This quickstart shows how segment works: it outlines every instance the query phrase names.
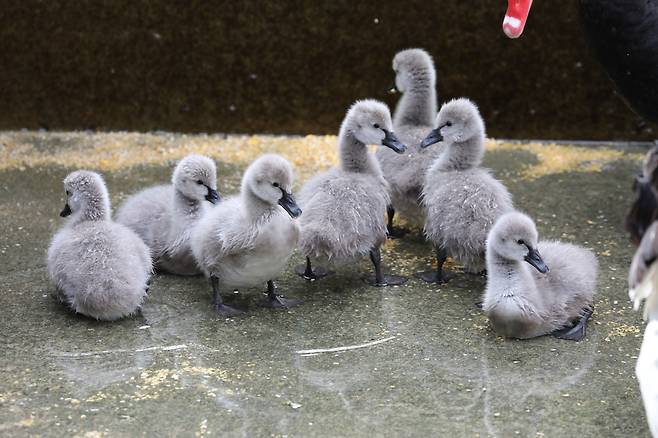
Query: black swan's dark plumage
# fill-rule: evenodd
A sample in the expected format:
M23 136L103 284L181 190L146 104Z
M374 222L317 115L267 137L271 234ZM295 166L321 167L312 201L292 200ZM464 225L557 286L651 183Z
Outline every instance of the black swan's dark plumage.
M616 85L619 91L638 114L649 121L658 122L658 0L580 0L580 14L588 42L594 53Z
M652 180L641 175L636 178L633 186L633 190L635 194L635 199L625 219L625 228L629 233L632 241L635 245L639 244L645 232L656 218L656 209L658 206L652 186Z

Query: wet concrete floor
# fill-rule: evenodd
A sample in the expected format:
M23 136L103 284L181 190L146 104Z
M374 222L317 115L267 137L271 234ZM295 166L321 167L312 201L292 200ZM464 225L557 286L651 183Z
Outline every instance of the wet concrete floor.
M104 173L114 205L139 188L167 181L176 158L194 150L212 154L219 164L219 189L226 194L237 191L241 172L254 156L271 146L293 160L302 179L333 161L334 138L206 137L168 135L45 133L0 133L0 346L0 434L6 436L447 436L552 437L649 436L634 371L644 325L627 300L626 278L632 250L621 224L630 200L630 184L644 150L640 147L624 148L492 143L485 162L513 193L516 205L536 218L541 237L573 241L593 249L601 260L598 293L586 340L576 343L547 337L525 341L498 338L477 306L484 286L484 279L459 272L450 284L438 288L413 278L400 288L369 288L360 277L370 269L368 261L341 269L335 276L310 284L295 276L291 268L304 260L297 254L278 282L287 295L305 299L305 305L285 312L259 307L262 290L243 290L231 300L249 309L248 316L224 320L212 312L209 286L204 278L155 277L141 316L110 323L97 322L70 313L53 299L45 268L45 253L52 234L63 221L57 215L63 204L61 180L69 171L82 166ZM431 263L431 250L416 233L402 240L388 242L382 255L389 271L409 276ZM348 351L309 351L361 345Z

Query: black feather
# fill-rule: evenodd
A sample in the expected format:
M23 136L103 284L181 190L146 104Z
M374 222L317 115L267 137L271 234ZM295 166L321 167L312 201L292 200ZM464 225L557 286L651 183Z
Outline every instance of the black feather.
M620 93L635 112L649 121L658 122L658 0L580 0L580 15L588 42L600 62L616 85Z
M650 182L647 178L639 177L635 181L633 187L636 197L626 218L625 223L625 227L631 236L631 240L635 245L639 245L643 235L650 225L656 218L656 210L658 206L655 195Z

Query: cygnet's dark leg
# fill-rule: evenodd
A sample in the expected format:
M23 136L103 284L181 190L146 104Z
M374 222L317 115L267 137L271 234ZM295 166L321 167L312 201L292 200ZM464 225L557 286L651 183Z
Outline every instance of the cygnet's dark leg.
M365 281L372 286L381 287L399 285L403 284L407 281L406 277L391 275L383 275L381 267L381 255L379 247L375 247L370 250L370 258L373 264L375 273L365 278Z
M210 277L210 281L213 291L213 305L216 312L228 316L232 316L244 314L245 312L234 308L224 304L221 295L219 285L219 278L213 274Z
M266 306L274 308L285 309L297 306L304 302L301 300L289 298L284 297L283 295L277 294L277 288L273 280L269 280L267 283L267 296L265 304Z
M389 238L393 239L402 237L407 234L407 230L400 228L394 227L393 223L393 219L395 215L395 208L391 205L387 205L387 216L388 220L387 227L387 233Z
M295 272L300 276L309 281L314 281L321 278L325 277L334 273L333 271L324 268L320 266L312 267L311 261L309 257L306 257L306 265L300 265L295 268Z
M586 334L586 328L588 320L592 314L594 310L592 306L582 309L582 314L575 322L572 326L557 330L551 333L554 336L560 339L570 340L575 341L580 341L585 338Z
M135 316L142 317L145 325L150 325L150 324L147 318L144 314L142 306L140 306L136 309Z
M448 275L443 269L443 266L447 258L447 253L444 248L435 247L437 263L437 268L436 270L420 272L416 274L417 277L429 283L434 283L443 284L448 282L452 276Z

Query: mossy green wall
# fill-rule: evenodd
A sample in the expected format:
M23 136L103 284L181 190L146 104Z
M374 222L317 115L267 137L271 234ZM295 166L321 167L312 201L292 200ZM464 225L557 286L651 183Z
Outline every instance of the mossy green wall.
M614 87L587 50L578 20L576 0L535 1L523 38L513 41L503 36L501 25L506 0L305 1L165 1L1 0L0 12L0 129L25 128L234 132L335 133L349 103L359 98L376 97L393 104L396 99L384 93L392 81L391 58L398 49L424 46L434 57L438 68L440 100L467 95L480 104L491 136L517 138L654 139L651 129L638 127L638 119L614 92Z

